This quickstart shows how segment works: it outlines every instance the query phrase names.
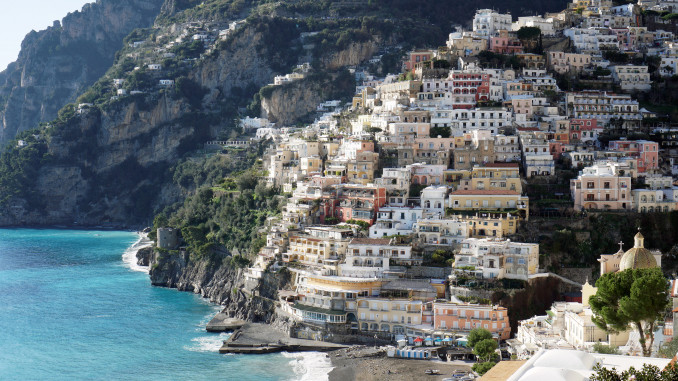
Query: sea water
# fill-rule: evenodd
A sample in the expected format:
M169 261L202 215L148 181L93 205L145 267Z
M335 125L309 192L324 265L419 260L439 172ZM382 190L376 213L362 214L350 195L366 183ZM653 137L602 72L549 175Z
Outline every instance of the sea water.
M331 369L323 354L221 355L217 350L229 334L207 333L203 327L219 309L197 295L150 285L147 272L135 265L131 247L140 238L137 234L126 232L14 229L0 229L0 380L318 380L327 379L327 372Z

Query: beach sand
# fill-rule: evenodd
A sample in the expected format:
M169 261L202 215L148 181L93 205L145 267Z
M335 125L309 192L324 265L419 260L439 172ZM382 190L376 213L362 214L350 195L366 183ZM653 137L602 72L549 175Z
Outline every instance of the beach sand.
M377 351L370 347L354 347L329 353L334 369L329 374L329 381L347 381L351 380L368 381L387 380L392 381L441 380L451 375L456 370L471 371L470 365L468 366L439 361L419 360L391 358L386 357L384 351ZM441 375L428 375L424 372L429 369L436 369L440 371Z

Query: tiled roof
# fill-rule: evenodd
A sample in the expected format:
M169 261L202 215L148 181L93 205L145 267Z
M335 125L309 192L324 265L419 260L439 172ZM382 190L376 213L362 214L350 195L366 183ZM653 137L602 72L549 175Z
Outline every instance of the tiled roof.
M376 239L370 238L354 238L350 243L350 244L359 245L386 245L390 244L391 240L392 239L380 238Z
M505 168L503 167L510 168L508 167L513 168L513 167L518 168L520 164L516 163L504 162L493 162L495 163L491 163L485 164L485 167L494 167Z
M451 195L520 195L520 193L514 191L494 190L458 190L451 193Z

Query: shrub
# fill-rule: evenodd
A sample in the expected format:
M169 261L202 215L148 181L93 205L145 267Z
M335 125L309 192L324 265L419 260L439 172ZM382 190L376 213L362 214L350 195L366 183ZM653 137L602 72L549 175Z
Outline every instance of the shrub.
M493 367L497 363L493 362L483 362L481 363L477 363L472 365L472 370L480 375L483 375Z

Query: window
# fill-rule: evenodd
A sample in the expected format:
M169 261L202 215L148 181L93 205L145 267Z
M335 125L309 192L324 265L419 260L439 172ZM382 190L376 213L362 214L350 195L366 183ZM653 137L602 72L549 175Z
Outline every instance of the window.
M594 182L587 182L587 189L593 189L594 187Z

